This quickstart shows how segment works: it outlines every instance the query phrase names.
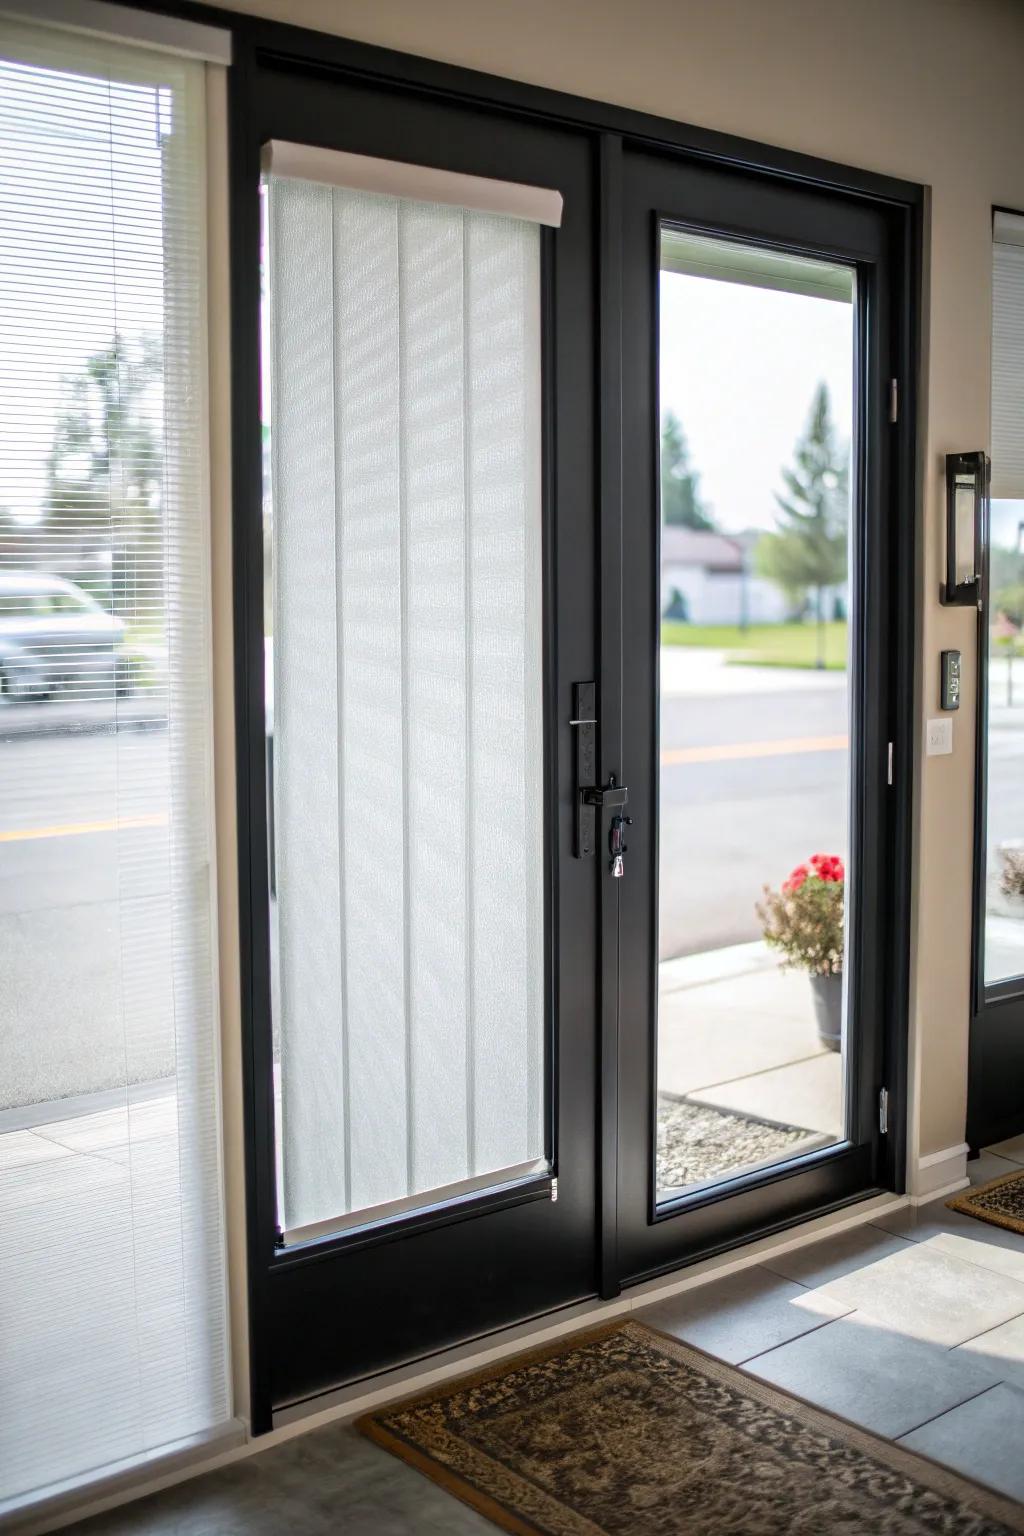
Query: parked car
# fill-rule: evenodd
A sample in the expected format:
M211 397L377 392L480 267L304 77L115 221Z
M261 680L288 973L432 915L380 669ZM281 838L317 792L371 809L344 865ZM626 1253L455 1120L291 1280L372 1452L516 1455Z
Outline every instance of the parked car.
M121 653L126 625L72 582L42 573L26 570L0 572L0 697L12 700L49 699L60 692L87 699L131 692L131 669L129 659Z

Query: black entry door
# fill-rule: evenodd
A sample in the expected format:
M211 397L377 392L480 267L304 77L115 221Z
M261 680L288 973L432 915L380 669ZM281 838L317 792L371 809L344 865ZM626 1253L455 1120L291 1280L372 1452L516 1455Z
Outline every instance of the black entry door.
M380 86L258 52L237 90L234 237L239 605L242 867L250 943L243 965L248 1022L251 1327L255 1425L266 1429L276 1408L594 1293L597 861L575 859L573 685L595 677L593 149L583 135L407 88ZM509 218L458 198L435 201L415 181L422 168L562 194L559 226ZM371 190L309 149L399 163L405 192Z
M899 500L903 252L884 205L769 177L627 148L622 165L623 401L623 777L630 790L622 878L606 882L619 919L618 1277L624 1284L896 1182L896 1136L902 1108L894 1043L903 1006L905 807L910 767L904 650L910 594L905 545L912 511Z

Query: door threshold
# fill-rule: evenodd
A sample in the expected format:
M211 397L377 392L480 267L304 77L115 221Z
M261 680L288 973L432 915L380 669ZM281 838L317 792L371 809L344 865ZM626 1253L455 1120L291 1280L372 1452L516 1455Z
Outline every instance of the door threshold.
M618 1297L608 1300L592 1298L541 1315L462 1344L274 1411L272 1432L260 1438L260 1446L340 1418L352 1418L377 1409L391 1401L414 1394L594 1324L615 1319L649 1303L765 1261L892 1213L908 1204L908 1196L880 1192L790 1227L630 1286Z

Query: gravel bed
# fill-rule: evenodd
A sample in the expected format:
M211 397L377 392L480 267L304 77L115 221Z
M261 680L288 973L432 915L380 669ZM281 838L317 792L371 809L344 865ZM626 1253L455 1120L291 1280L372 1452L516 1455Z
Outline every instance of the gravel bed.
M658 1101L657 1132L657 1183L660 1190L694 1185L769 1160L814 1134L805 1128L768 1124L763 1121L661 1094Z

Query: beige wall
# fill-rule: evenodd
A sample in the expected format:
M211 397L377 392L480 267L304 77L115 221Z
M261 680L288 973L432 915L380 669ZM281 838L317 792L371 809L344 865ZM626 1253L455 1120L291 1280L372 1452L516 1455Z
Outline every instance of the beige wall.
M917 763L912 1069L917 1089L911 1115L911 1155L926 1155L962 1143L964 1132L969 971L974 626L970 611L939 608L943 453L973 447L988 442L990 259L991 204L1024 208L1024 7L1019 0L290 0L235 0L235 8L639 109L925 183L931 186L922 417L923 531L920 582L921 665L917 708L918 744L925 714L935 712L939 649L962 648L967 682L951 755Z

